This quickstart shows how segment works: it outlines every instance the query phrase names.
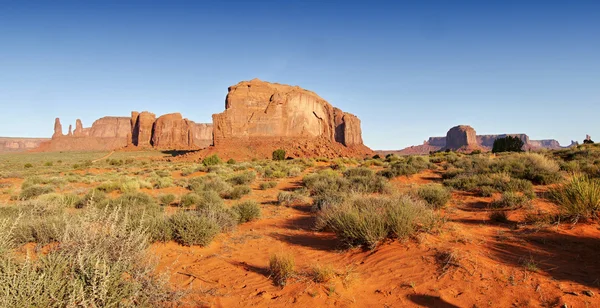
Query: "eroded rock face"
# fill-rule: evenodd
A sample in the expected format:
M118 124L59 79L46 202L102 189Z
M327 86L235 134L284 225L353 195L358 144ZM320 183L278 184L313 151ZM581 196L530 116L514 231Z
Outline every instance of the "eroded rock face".
M44 142L51 140L48 138L20 138L0 137L0 153L9 152L24 152L32 150L40 146Z
M180 113L173 113L160 116L154 123L154 131L152 137L152 145L161 148L184 148L189 147L190 143L189 137L190 123L186 118L185 121Z
M133 129L132 132L132 144L136 146L145 147L150 147L152 138L153 128L154 123L156 120L155 114L145 111L139 113L134 111L132 112L131 121Z
M192 141L192 145L196 147L203 148L213 145L213 125L204 123L195 123L190 121L191 125L190 126L190 136Z
M313 92L296 87L261 81L257 79L249 81L244 81L230 87L225 106L226 110L222 113L213 115L214 141L215 145L237 139L272 138L323 138L332 142L338 142L348 146L362 144L360 121L353 115L336 110L326 101Z
M476 147L478 144L475 130L471 127L466 125L460 125L450 129L447 133L446 138L446 148L449 149L455 150L463 148L469 148Z
M73 136L78 137L88 136L89 134L89 128L84 128L80 119L77 119L76 122L76 127L73 133Z
M110 138L123 138L126 142L127 135L131 132L130 117L104 117L95 121L89 131L89 136L93 137Z

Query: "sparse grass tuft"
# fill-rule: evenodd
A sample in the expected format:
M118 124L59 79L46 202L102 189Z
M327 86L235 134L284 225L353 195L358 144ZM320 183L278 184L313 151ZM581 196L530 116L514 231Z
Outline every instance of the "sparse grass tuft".
M574 175L568 182L561 186L550 190L550 196L559 206L563 216L577 220L580 218L586 219L593 218L597 218L600 210L600 180L593 179L586 175Z
M275 254L270 257L269 267L271 278L276 286L286 286L287 280L293 276L295 272L295 264L293 256L289 255Z
M421 186L417 190L417 196L427 202L432 208L437 209L443 208L450 199L451 198L451 194L449 190L441 185L437 184L426 184Z

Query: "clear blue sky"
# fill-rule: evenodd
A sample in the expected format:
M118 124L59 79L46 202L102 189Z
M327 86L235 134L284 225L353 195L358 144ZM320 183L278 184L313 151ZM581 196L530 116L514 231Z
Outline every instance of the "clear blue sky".
M586 133L600 141L600 1L316 1L257 1L165 1L160 3L144 1L0 1L0 136L42 137L51 135L54 118L61 117L65 131L79 117L87 127L97 118L107 115L128 116L132 110L148 110L158 114L178 112L197 122L211 122L211 114L223 111L228 86L257 77L263 80L296 85L316 92L335 106L359 116L362 121L363 139L372 149L397 149L420 143L429 136L444 135L452 125L469 124L480 133L528 133L533 139L556 138L565 146L572 139L582 140Z

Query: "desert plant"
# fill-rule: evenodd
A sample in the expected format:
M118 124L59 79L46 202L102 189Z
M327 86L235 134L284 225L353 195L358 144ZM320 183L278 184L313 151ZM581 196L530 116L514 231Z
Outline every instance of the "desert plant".
M277 183L278 182L272 181L268 181L270 182L263 182L259 184L259 189L264 190L265 190L276 187Z
M252 183L255 179L257 174L253 171L247 171L234 175L228 179L228 182L232 184L233 185L246 185Z
M573 219L598 217L598 212L600 209L600 181L596 179L593 179L586 175L574 175L568 182L561 186L550 190L549 196L559 205L562 215Z
M509 208L513 209L521 207L529 203L530 199L526 196L512 191L508 191L503 193L500 199L493 201L489 206L496 209L501 208Z
M26 188L21 191L19 195L19 199L26 200L34 198L44 194L46 194L54 192L54 190L52 187L40 185L34 185Z
M311 268L311 275L314 282L321 283L323 283L328 282L334 278L336 274L332 266L325 266L317 265Z
M496 139L493 144L492 153L509 152L521 152L523 147L524 143L521 139L515 136L508 136Z
M296 202L298 202L304 200L304 196L301 195L295 192L281 191L280 191L277 196L278 202L279 205L283 205L288 206Z
M220 231L219 225L214 221L204 216L199 215L194 212L181 211L173 215L170 220L173 232L173 239L180 244L188 246L194 245L207 246Z
M189 193L182 196L179 203L179 206L184 207L190 207L197 204L201 201L201 197L198 194L194 193Z
M232 207L231 209L239 214L239 222L242 223L247 222L258 219L261 215L261 211L260 207L256 201L252 200L248 200L237 204Z
M282 161L280 160L285 160L285 156L286 154L285 150L281 149L276 149L278 150L273 151L272 155L272 159L275 160Z
M451 194L449 190L441 185L437 184L427 184L420 186L417 190L417 196L427 202L432 208L437 209L444 207L451 197Z
M270 258L269 264L270 276L276 286L286 286L287 280L293 276L295 272L295 264L293 256L289 255L277 254L273 254Z
M159 196L159 201L161 205L166 206L171 205L176 200L176 196L173 194L165 194Z
M489 217L490 221L502 223L505 223L509 222L508 215L506 211L492 211L491 213L490 211Z
M219 158L217 154L213 154L204 158L202 162L204 166L211 166L218 165L222 163L221 159Z
M251 188L249 186L245 185L236 185L238 186L234 186L231 190L224 194L224 197L228 199L232 199L236 200L241 198L241 197L250 193L251 192Z

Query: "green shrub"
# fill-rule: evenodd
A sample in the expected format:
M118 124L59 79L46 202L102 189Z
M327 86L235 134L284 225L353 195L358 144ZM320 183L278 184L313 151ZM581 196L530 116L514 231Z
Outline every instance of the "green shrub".
M417 190L417 196L427 202L432 208L437 209L444 207L451 197L450 191L441 185L437 184L426 184L421 186Z
M223 199L222 199L218 193L214 191L209 190L201 193L199 194L200 198L195 204L197 205L197 209L218 208L219 208L223 207L224 203Z
M24 163L24 168L29 169L27 168L31 168L34 166L30 163L26 163L25 165Z
M281 149L276 149L278 150L273 151L272 155L272 159L278 161L285 160L285 156L286 154L285 150Z
M213 154L204 158L202 162L204 166L212 166L222 164L222 162L220 158L219 158L217 154Z
M268 181L270 182L264 182L260 183L259 187L260 188L258 189L265 190L276 187L277 186L277 182L273 181Z
M509 222L508 215L506 211L494 211L489 214L489 219L494 222L505 223Z
M174 183L173 178L169 177L159 177L161 178L157 178L155 184L154 183L154 188L161 189L170 187L174 186Z
M258 219L261 215L261 211L260 207L256 201L252 200L250 200L239 203L232 207L233 211L237 212L239 215L239 222L242 223Z
M287 280L293 276L295 271L295 264L293 256L280 254L275 254L270 257L269 266L270 276L276 286L286 286Z
M121 185L117 182L114 182L110 181L108 182L104 182L97 186L95 189L102 192L109 193L113 191L119 190L121 189Z
M493 144L492 153L509 152L521 152L523 147L524 143L521 139L515 136L505 136L507 137L495 139Z
M236 226L240 223L240 216L237 211L231 208L226 208L221 204L213 204L209 205L198 207L196 211L198 215L206 218L210 220L215 222L219 227L221 232L226 232L234 230Z
M233 187L230 191L224 194L224 197L228 199L238 200L239 199L243 196L251 193L251 189L249 186L245 185L238 185Z
M53 162L49 161L47 162L46 163L45 161L44 166L50 167L53 166Z
M493 187L489 186L480 186L477 191L477 195L483 197L492 197L493 195L496 191Z
M166 206L170 205L174 203L176 199L176 196L173 194L165 194L159 196L159 203L164 206Z
M562 215L576 220L580 218L586 219L598 217L598 212L600 209L600 181L596 179L593 179L586 175L574 175L568 182L561 186L550 190L550 198L559 205Z
M170 220L171 222L173 233L173 239L180 244L188 246L195 245L205 246L209 244L220 231L219 225L214 221L204 216L201 216L194 212L180 211L173 215Z
M227 164L231 165L236 164L236 161L234 159L230 158L231 159L227 160Z
M24 200L32 199L41 195L50 193L54 192L54 188L48 186L38 185L34 185L28 187L21 190L19 197L19 199Z

